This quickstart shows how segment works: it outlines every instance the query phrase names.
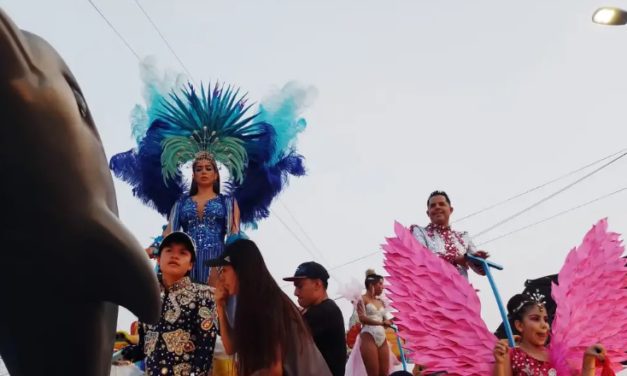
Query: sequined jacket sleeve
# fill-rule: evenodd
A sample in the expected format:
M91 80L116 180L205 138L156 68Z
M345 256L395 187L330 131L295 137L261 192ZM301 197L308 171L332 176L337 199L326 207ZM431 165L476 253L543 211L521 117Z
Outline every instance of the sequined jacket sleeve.
M431 250L431 251L435 253L432 249L429 248L426 237L425 233L420 226L414 225L410 226L410 231L414 236L420 243L422 245L426 248Z
M211 369L217 333L215 303L213 294L210 287L204 285L199 289L198 296L198 313L195 324L192 330L192 337L195 338L195 347L192 365L192 371L195 376L207 376Z
M122 357L126 360L133 362L137 362L145 359L145 355L144 346L145 342L144 338L145 334L144 324L138 322L138 337L139 337L137 345L130 345L126 347L122 350Z

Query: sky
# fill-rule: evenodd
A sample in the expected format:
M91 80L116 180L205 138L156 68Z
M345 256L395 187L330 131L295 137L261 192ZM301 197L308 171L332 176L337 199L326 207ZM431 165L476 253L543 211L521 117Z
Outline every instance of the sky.
M427 223L426 200L431 190L446 190L452 199L454 221L627 147L624 110L627 54L627 28L597 26L590 21L593 10L604 5L624 5L600 0L503 2L498 0L380 1L367 0L321 1L286 0L244 1L138 0L196 81L218 80L242 87L253 101L292 80L317 87L319 94L316 103L304 114L309 126L299 139L299 150L307 157L308 177L290 180L290 186L273 207L272 217L259 223L259 230L250 234L258 244L274 277L288 277L302 261L318 260L331 269L377 251L386 236L392 235L395 219L406 225ZM77 78L85 94L109 158L134 146L130 133L129 112L136 103L142 103L138 60L87 0L0 0L0 4L21 28L43 36L60 52ZM627 232L627 191L480 247L491 253L493 261L503 265L506 271L494 274L503 299L523 291L525 280L558 273L567 253L600 218L608 217L611 231ZM475 240L479 244L627 186L626 157L566 191ZM185 71L133 0L92 0L139 57L156 56L162 69ZM115 180L121 219L146 247L160 232L165 220L133 198L129 185ZM454 225L455 229L479 233L583 176L584 172ZM339 284L362 279L368 267L383 273L381 253L333 270L328 293L334 298ZM500 324L498 309L486 278L470 276L482 300L482 316L491 330ZM120 313L119 328L127 331L134 318L126 311ZM350 302L338 300L347 320L351 312Z

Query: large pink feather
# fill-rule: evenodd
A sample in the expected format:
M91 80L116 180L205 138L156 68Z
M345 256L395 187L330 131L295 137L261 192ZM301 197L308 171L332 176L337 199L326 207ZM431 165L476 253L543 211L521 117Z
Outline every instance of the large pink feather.
M480 315L481 309L480 301L473 287L460 275L456 269L421 245L407 229L396 222L395 227L396 237L387 239L387 244L382 246L385 251L384 265L390 277L386 278L392 307L398 311L395 315L395 321L403 329L398 333L406 342L405 348L411 351L410 357L415 364L423 365L431 372L446 371L450 374L465 376L483 376L491 374L493 367L493 348L498 339L487 328Z
M627 360L627 292L627 271L625 260L621 258L624 248L618 238L619 234L607 232L607 219L602 219L587 234L579 247L571 250L558 276L558 284L552 286L552 296L556 303L557 307L553 324L550 351L551 362L560 376L581 372L582 358L586 348L597 343L603 344L607 350L615 372L619 372L623 368L620 362Z

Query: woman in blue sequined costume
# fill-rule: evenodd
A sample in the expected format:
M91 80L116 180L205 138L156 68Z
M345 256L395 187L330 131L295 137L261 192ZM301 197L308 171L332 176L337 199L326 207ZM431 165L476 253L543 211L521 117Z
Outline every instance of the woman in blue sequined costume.
M204 266L205 261L218 257L222 252L226 237L235 234L239 234L240 215L237 203L233 196L220 194L220 176L216 163L208 157L201 156L194 160L192 167L193 175L189 194L184 194L176 203L170 214L170 220L162 236L164 237L172 231L182 230L191 236L197 247L198 257L190 276L192 280L201 283L206 283L215 287L217 283L217 273L211 274L212 281L210 281L210 269ZM152 246L147 249L148 257L153 257L156 247Z
M237 89L218 84L197 90L190 84L184 85L184 76L161 75L150 58L141 61L141 77L144 83L145 106L136 105L131 115L132 133L137 142L137 148L113 156L109 166L115 175L131 185L135 196L167 218L168 223L163 232L147 250L150 256L163 237L172 231L182 230L190 235L197 244L199 259L192 271L192 278L201 283L207 282L208 278L217 279L204 264L203 260L218 257L227 241L241 235L241 228L257 228L257 221L268 217L270 204L287 185L289 177L305 175L304 157L296 152L296 137L306 128L306 121L299 116L318 94L314 87L305 87L290 83L268 95L254 112ZM193 171L191 186L183 177L182 167L191 165ZM225 182L220 179L220 169L229 173Z

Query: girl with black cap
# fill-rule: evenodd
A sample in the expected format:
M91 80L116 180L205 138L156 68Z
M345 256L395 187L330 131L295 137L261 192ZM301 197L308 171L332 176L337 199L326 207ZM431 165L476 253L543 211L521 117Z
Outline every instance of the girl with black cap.
M255 243L247 239L239 239L228 245L222 255L218 258L207 262L207 266L220 268L221 278L215 294L221 336L226 352L231 355L237 353L238 376L331 376L330 370L316 346L298 309L292 301L280 288L268 270L261 254ZM233 318L229 320L226 313L226 301L229 296L237 296L237 307Z

